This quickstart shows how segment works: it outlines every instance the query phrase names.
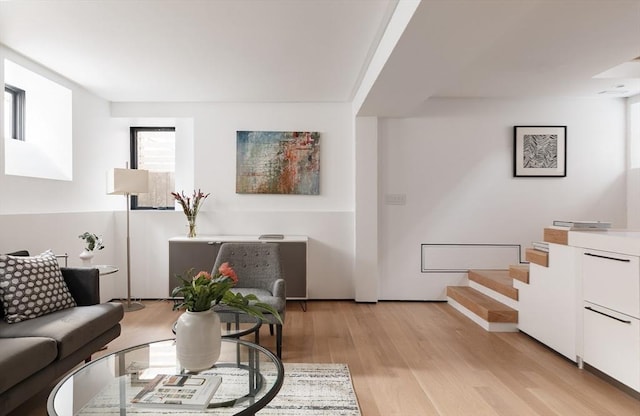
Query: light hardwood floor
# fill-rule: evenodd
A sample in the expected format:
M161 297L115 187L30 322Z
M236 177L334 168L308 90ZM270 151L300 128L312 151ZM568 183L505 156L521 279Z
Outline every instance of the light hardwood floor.
M307 312L303 312L298 302L288 303L284 335L283 362L348 363L363 416L482 415L636 416L640 416L640 401L593 374L579 369L571 362L522 333L488 333L444 303L400 302L381 302L377 304L358 304L351 301L309 301ZM94 357L148 341L172 337L171 326L180 312L172 311L170 301L151 301L144 310L125 314L122 335ZM46 392L14 412L11 416L46 415ZM261 343L272 350L275 346L274 337L270 337L267 326L262 326Z

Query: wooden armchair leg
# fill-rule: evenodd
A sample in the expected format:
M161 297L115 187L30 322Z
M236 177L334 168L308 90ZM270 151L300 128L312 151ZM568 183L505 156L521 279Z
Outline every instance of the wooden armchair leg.
M274 334L274 324L269 324L270 334L272 337Z

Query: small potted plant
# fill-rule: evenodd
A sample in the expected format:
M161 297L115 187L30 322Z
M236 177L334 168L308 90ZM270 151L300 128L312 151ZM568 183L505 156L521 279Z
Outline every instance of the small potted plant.
M102 240L98 235L89 232L85 232L77 237L81 238L85 243L85 248L83 252L79 256L83 263L87 266L91 264L91 260L94 255L94 251L101 250L105 247L104 246Z

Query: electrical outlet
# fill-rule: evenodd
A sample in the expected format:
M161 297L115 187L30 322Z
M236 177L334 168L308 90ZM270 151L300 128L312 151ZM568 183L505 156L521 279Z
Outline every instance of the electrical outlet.
M385 195L385 201L386 205L406 205L406 194L389 194Z

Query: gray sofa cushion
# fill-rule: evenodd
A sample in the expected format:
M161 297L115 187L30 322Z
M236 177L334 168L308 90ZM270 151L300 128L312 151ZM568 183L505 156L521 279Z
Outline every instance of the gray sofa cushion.
M58 342L58 359L62 359L78 350L88 342L117 325L124 315L122 306L118 303L105 303L91 306L80 306L51 313L34 319L12 324L0 321L0 338L25 337L49 337Z
M56 341L50 338L36 337L24 337L22 338L6 338L0 339L0 350L2 353L0 356L0 375L0 393L4 392L14 385L27 378L33 374L44 368L55 360L57 355Z

